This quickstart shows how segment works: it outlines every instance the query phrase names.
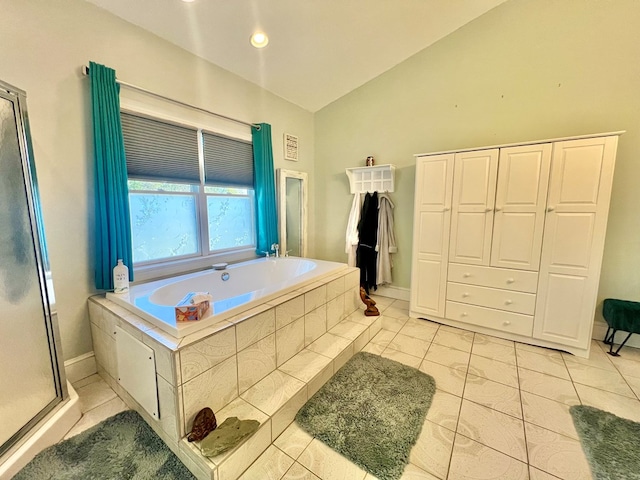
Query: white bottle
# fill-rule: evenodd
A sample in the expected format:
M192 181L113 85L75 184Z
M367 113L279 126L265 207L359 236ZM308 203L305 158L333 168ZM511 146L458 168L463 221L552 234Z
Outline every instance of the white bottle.
M113 271L114 293L119 294L123 294L128 293L129 289L129 270L127 266L123 264L123 259L118 259L118 264L114 267Z

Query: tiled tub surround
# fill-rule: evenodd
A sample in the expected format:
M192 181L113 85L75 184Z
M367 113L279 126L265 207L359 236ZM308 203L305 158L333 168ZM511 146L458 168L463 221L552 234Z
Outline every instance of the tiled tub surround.
M89 298L89 312L98 372L130 406L138 411L160 436L199 479L228 480L237 478L290 424L299 408L356 352L361 350L383 327L378 317L364 317L359 294L359 269L348 268L306 286L179 339L170 335L101 295ZM160 419L153 419L118 383L116 351L116 325L154 350ZM184 436L190 431L196 412L207 406L212 408L220 425L229 416L261 421L261 426L256 433L236 449L211 459L201 456L197 447L187 442Z

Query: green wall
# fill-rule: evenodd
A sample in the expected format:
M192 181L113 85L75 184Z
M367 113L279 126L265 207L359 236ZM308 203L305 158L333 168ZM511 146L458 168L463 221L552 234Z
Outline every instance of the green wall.
M510 0L316 113L315 120L315 169L318 187L324 179L324 187L315 190L317 208L315 213L317 254L322 258L345 261L344 236L351 199L344 167L362 166L367 155L374 155L378 164L396 164L395 219L399 253L395 256L394 285L410 288L413 206L415 169L414 154L462 148L621 130L628 131L620 138L599 296L640 299L640 163L637 158L640 151L640 3L636 0Z

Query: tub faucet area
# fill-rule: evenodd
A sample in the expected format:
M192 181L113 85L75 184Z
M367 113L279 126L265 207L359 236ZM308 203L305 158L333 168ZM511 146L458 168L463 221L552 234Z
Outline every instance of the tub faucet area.
M279 258L279 244L275 243L271 245L271 251L275 251L275 257L278 258Z

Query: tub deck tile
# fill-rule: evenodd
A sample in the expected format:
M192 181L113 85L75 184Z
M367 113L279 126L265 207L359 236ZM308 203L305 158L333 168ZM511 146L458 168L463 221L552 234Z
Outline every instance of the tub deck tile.
M308 349L332 359L334 359L348 347L352 342L349 340L330 333L326 333L308 346Z
M240 395L245 400L268 415L272 416L302 389L307 388L305 383L279 370L276 370Z
M306 383L308 383L318 375L325 367L331 363L331 359L318 353L312 351L308 349L304 349L285 363L279 367L280 370Z

